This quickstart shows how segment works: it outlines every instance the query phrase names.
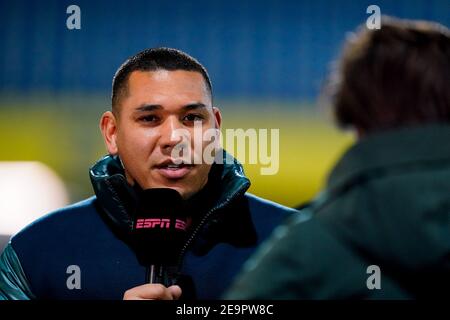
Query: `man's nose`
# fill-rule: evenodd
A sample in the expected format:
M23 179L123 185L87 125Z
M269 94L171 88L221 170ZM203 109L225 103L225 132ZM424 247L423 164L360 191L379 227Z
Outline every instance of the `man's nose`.
M171 117L166 119L160 128L161 129L159 142L161 149L170 152L176 145L180 144L183 140L182 125L179 120L174 117Z

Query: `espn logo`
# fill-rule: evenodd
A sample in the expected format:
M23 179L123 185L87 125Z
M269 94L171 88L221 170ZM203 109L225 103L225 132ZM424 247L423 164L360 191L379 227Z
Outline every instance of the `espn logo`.
M135 228L138 229L145 229L154 228L169 229L170 227L170 219L149 218L147 219L137 219L136 225ZM186 222L182 221L183 220L176 219L175 223L175 227L176 229L185 230L186 228Z

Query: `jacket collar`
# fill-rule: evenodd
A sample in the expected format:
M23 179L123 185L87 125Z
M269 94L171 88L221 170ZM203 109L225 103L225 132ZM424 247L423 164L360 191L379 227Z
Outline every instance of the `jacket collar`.
M108 220L116 227L123 231L128 232L132 230L133 226L133 220L131 214L135 212L137 200L136 190L132 186L128 184L124 174L124 169L118 156L107 155L101 159L91 167L89 171L91 182L99 204L107 216ZM214 163L211 172L218 174L217 192L217 196L212 203L210 211L220 209L226 206L233 200L244 194L250 186L250 181L245 175L241 164L224 150L224 159L232 159L231 164L229 160L224 164L218 164Z
M332 171L328 180L328 190L335 190L352 184L355 180L360 178L364 175L375 173L388 168L409 165L414 165L427 162L446 161L450 161L450 125L442 124L431 124L418 127L411 127L387 131L371 135L362 139L350 148L344 155Z

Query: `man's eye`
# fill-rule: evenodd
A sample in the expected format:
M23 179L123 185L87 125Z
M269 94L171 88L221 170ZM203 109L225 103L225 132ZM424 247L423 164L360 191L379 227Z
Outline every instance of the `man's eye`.
M185 116L183 120L186 121L190 121L188 122L195 121L200 121L204 120L204 117L202 115L194 114L189 114Z
M139 118L139 121L146 122L153 122L158 120L158 118L156 116L152 115L146 115L148 116L143 116Z

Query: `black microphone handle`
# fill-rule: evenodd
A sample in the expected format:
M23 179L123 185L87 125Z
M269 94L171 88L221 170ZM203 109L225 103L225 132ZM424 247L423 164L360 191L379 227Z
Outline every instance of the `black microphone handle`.
M171 278L169 274L169 269L171 268L164 267L166 266L154 264L147 267L146 278L146 283L153 284L161 284L165 286L166 287L168 287L174 284L174 279Z

